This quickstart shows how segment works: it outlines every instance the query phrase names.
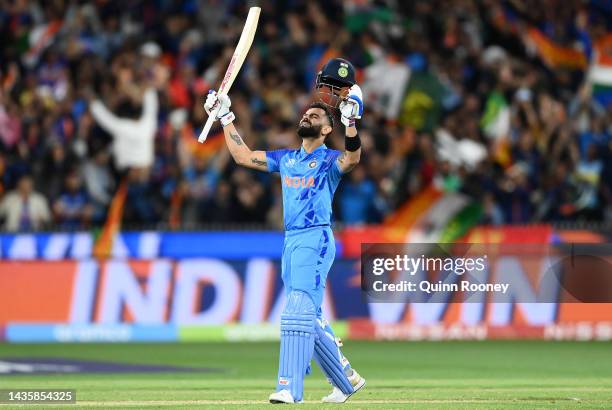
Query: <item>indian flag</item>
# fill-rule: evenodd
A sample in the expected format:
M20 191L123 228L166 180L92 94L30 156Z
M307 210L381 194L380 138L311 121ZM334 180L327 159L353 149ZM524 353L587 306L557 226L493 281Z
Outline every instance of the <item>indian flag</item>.
M488 97L485 105L485 109L482 117L480 123L481 128L488 137L495 140L508 137L510 129L510 124L511 114L509 105L502 93L498 91L493 91Z
M550 68L559 68L563 67L576 70L584 70L587 65L587 59L583 52L573 47L564 46L556 43L535 27L530 27L527 32L531 47L535 50L542 61Z
M599 40L594 48L594 52L588 74L588 81L592 88L592 95L598 102L605 106L612 104L612 33Z
M196 131L192 125L187 123L181 128L180 133L181 149L186 150L191 156L204 157L208 157L216 154L225 144L222 128L213 128L205 144L202 144L197 141L197 136Z
M482 212L482 206L464 194L457 192L443 192L432 186L430 186L409 200L394 213L385 220L380 242L413 243L449 243L457 241L479 222Z

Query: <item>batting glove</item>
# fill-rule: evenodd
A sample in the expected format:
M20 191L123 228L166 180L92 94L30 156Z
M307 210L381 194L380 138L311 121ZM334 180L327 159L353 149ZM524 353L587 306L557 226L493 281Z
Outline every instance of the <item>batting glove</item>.
M213 114L216 109L218 109L215 119L220 119L223 126L224 126L233 121L235 117L233 113L230 110L231 105L231 101L228 95L224 94L219 94L213 90L209 90L206 100L204 104L204 108L206 112L209 116Z
M356 84L350 88L346 99L339 104L339 108L341 115L341 122L347 127L355 125L355 120L361 118L363 113L364 108L362 91L359 86Z

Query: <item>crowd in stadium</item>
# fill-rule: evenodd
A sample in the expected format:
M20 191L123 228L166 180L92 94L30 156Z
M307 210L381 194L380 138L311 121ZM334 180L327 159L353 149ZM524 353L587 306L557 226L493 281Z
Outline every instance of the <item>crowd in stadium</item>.
M612 21L609 2L566 0L531 1L455 0L451 6L443 0L389 1L268 1L261 1L262 13L256 38L248 58L230 94L241 134L253 150L297 147L300 142L295 131L299 117L313 98L312 88L318 68L329 58L343 56L356 66L367 109L359 126L363 147L362 163L343 179L335 200L335 220L347 224L377 223L431 184L441 191L461 193L482 204L481 222L490 224L565 221L612 221L612 112L604 74L601 85L588 78L597 58L610 49L605 40ZM241 31L247 7L243 2L206 0L164 1L14 1L0 1L0 216L5 230L20 231L47 228L73 229L103 225L118 190L127 189L123 218L124 226L191 227L204 223L261 224L281 228L281 188L276 176L237 167L229 156L218 126L203 146L195 141L206 117L201 103L208 89L218 86ZM343 130L339 120L327 146L343 148Z

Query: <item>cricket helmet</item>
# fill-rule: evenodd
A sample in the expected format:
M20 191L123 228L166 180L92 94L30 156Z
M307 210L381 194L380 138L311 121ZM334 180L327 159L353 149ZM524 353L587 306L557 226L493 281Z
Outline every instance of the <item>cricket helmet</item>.
M322 68L317 75L316 79L315 88L319 101L333 108L337 108L342 99L347 95L348 89L356 83L354 66L347 60L340 58L335 58L328 61Z

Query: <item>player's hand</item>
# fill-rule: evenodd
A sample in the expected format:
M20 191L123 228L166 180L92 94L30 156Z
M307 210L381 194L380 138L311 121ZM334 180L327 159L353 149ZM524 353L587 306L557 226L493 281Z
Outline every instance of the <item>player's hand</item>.
M204 106L206 113L210 116L213 111L219 107L219 111L218 111L215 119L219 119L229 113L231 105L231 101L228 95L224 94L217 94L217 92L213 90L209 90Z
M358 85L354 84L349 90L347 97L339 104L339 108L341 115L341 121L346 127L354 126L355 120L361 118L363 113L364 108L362 91Z

